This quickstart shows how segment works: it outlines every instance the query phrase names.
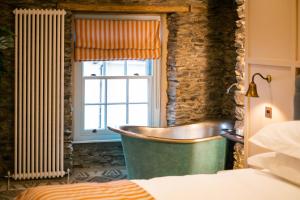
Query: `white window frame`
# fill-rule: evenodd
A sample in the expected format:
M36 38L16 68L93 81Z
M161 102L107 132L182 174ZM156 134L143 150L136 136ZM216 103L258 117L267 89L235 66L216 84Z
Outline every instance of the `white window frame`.
M109 130L104 130L98 131L94 133L90 130L84 130L84 80L87 79L130 79L139 79L143 78L149 80L148 96L149 98L149 110L150 110L148 118L149 122L149 126L159 127L160 123L160 73L160 60L154 60L152 67L152 76L99 76L83 77L83 69L82 62L75 62L74 75L75 79L74 80L75 87L74 94L74 142L80 142L111 141L120 141L120 135Z

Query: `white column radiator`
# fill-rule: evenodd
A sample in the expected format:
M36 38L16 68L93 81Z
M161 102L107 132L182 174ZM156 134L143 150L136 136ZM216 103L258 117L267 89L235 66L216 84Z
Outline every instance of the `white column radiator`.
M63 151L64 147L63 134L64 122L63 118L64 108L64 20L65 10L41 10L17 9L14 11L15 17L15 118L14 175L14 179L25 179L42 178L59 177L64 175L64 155Z

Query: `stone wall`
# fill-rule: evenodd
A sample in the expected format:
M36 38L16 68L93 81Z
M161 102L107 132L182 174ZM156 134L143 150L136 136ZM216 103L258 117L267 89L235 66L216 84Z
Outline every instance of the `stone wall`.
M235 71L237 82L237 90L235 90L234 97L236 106L235 107L235 119L236 117L235 126L235 130L239 130L238 134L243 134L244 130L244 119L245 115L244 102L244 95L245 63L245 35L246 37L245 30L245 0L236 0L237 6L238 19L236 22L236 26L237 26L235 34L235 45L237 54ZM245 163L244 150L244 146L240 144L236 143L234 147L235 152L234 153L234 169L244 168Z
M237 53L234 41L237 17L235 0L187 0L181 1L175 0L65 0L63 2L105 3L142 5L187 4L192 6L192 11L188 13L176 13L167 15L167 20L169 32L167 65L168 75L168 92L167 121L170 126L190 123L213 118L220 118L235 119L235 104L233 94L226 95L226 88L236 80L235 69ZM0 91L0 174L6 173L7 169L12 169L13 165L13 96L14 65L13 48L5 52L5 56L3 72L1 70ZM65 26L65 95L65 167L72 168L72 156L76 165L85 165L79 160L89 153L90 159L85 162L93 162L93 159L103 159L103 155L97 151L105 151L98 145L76 144L74 153L72 153L72 89L72 51L71 12L67 13ZM0 14L0 25L4 24L13 30L14 17L12 11L15 7L30 8L55 8L58 0L43 1L39 0L0 0L2 10ZM105 148L116 148L107 146Z
M236 5L234 1L228 0L221 1L215 0L208 1L195 1L191 2L192 8L192 12L185 14L171 14L168 18L169 31L168 52L168 81L169 85L168 90L168 116L167 120L169 125L177 125L186 124L212 118L221 118L234 119L234 104L232 95L226 95L225 92L227 87L236 81L234 72L236 53L234 45L236 13Z
M237 54L236 61L236 65L235 70L237 82L238 84L237 89L234 96L236 105L235 110L236 121L235 126L236 129L244 130L244 90L245 68L245 0L236 0L238 6L237 11L238 15L238 19L236 22L236 26L237 26L235 34L235 45Z
M74 155L73 166L79 168L87 168L100 165L105 166L125 166L125 162L123 152L122 146L120 142L107 142L105 143L95 143L77 144L73 144L74 152L73 150Z
M13 153L13 139L14 129L13 130L14 123L13 121L14 117L13 110L14 103L13 99L14 91L14 52L12 47L1 52L2 66L0 66L0 176L5 171L6 171L11 164ZM13 18L12 13L9 6L7 5L0 4L1 8L0 17L0 26L12 30L13 24Z

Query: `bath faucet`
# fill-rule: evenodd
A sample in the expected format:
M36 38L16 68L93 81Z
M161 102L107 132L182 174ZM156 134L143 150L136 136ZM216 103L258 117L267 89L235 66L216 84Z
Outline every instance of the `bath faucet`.
M239 90L240 89L238 85L238 83L234 83L230 85L227 89L226 95L227 93L228 95L232 87L236 86Z

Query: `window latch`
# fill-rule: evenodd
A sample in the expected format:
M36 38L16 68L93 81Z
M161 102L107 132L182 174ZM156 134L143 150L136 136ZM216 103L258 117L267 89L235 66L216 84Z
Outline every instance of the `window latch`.
M139 74L137 73L132 74L135 76L139 76Z
M92 132L92 133L96 133L97 131L97 129L93 129Z

